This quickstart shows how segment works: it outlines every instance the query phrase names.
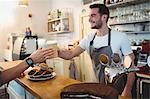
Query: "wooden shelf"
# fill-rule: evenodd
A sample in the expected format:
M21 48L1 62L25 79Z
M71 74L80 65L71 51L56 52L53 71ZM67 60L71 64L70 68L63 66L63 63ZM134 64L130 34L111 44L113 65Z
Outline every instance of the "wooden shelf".
M54 32L49 32L49 34L61 34L66 33L70 33L72 31L56 31Z
M48 20L48 30L49 34L63 33L68 33L73 31L72 22L72 16L67 16L69 17L59 18Z
M149 2L149 0L125 0L125 1L112 4L108 4L107 7L113 9L113 8L122 7L133 5L142 3L147 2Z
M48 22L53 22L63 20L68 19L68 17L64 17L66 18L59 18L53 19L49 19Z

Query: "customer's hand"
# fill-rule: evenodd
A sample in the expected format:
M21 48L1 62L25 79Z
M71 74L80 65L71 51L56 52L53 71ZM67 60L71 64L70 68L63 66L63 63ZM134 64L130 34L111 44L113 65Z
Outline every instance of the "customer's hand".
M53 52L52 54L53 50L49 48L41 48L32 53L29 57L31 57L34 63L39 63L45 61L47 59L53 58L52 57Z

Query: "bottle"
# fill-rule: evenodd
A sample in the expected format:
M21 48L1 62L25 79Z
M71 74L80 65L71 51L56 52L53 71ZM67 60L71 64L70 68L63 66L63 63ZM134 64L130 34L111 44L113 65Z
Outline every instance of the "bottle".
M26 36L32 36L32 32L29 26L28 28L27 26L26 30L25 34L26 32Z
M60 18L61 16L61 12L58 8L57 10L57 18Z

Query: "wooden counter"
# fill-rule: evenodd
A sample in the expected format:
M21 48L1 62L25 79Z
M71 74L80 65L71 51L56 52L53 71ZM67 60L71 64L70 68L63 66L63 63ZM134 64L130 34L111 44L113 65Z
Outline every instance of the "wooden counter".
M33 95L37 98L35 99L59 99L60 97L60 95L61 89L68 85L76 83L79 83L80 81L75 80L67 78L63 76L57 76L52 79L45 81L39 81L37 82L28 80L26 77L21 78L17 78L16 81L18 83ZM13 67L21 62L22 61L16 61L12 62L0 62L0 66L4 69L7 69Z

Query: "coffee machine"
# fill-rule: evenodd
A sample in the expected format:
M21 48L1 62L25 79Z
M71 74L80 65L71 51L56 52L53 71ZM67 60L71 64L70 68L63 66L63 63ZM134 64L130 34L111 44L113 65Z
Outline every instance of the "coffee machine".
M32 53L36 50L38 49L38 40L37 42L38 38L37 36L18 36L14 44L13 55L12 56L13 60L22 60L29 56L30 54L31 56L31 52Z

